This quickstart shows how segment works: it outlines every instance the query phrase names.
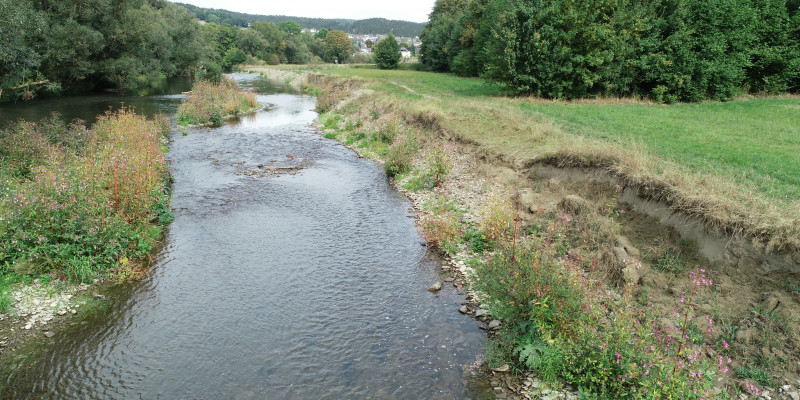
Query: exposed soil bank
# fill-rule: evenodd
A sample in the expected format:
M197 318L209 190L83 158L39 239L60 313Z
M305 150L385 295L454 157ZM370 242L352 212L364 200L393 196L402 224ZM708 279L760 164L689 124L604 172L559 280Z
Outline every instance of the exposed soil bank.
M709 227L701 217L688 215L674 208L666 202L641 195L646 192L645 188L630 184L601 169L593 168L559 167L538 163L529 168L528 173L532 181L547 180L572 183L589 182L603 183L610 187L620 184L623 188L618 200L628 205L635 211L658 219L661 225L675 229L682 239L691 241L696 244L701 255L717 270L727 268L746 273L769 273L779 271L800 274L800 250L791 252L781 250L769 251L755 238L740 234L733 234L717 228Z

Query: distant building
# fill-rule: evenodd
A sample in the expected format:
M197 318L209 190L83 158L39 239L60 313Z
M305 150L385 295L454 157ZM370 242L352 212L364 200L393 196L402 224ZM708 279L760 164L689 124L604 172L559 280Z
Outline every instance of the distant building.
M411 56L411 52L407 49L405 47L401 47L400 50L401 56L404 58L410 58Z

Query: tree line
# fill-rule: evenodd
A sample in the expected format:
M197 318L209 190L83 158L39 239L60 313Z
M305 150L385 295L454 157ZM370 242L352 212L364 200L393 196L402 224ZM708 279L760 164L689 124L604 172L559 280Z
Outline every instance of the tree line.
M144 86L163 77L189 73L203 60L213 58L210 47L204 40L194 17L185 9L163 0L130 0L126 1L90 0L0 0L0 91L7 95L28 98L43 90L55 91L84 86L105 86L123 88Z
M565 99L604 96L641 96L664 102L682 101L727 100L741 93L780 93L800 91L800 0L456 0L437 0L422 35L421 61L429 70L453 72L465 76L482 76L503 83L513 93Z
M90 90L99 88L132 89L156 85L166 77L197 74L201 78L219 79L221 72L243 62L261 60L270 64L288 63L299 64L315 61L346 62L353 52L353 44L345 32L323 29L316 33L303 32L297 21L287 21L277 24L270 22L256 22L245 28L213 23L201 24L185 7L163 0L0 0L0 99L29 99L46 92L59 93L66 90Z
M203 31L212 32L211 39L216 45L217 53L221 55L223 69L229 70L232 66L246 61L248 57L266 62L271 65L282 64L303 64L313 62L335 62L344 63L349 59L354 50L354 44L345 32L334 30L323 29L315 33L303 31L298 23L294 21L285 21L278 25L271 22L254 22L247 28L238 28L228 25L207 24L203 26Z
M424 23L396 20L390 20L383 18L373 18L361 20L294 17L279 15L262 15L243 13L219 9L204 8L182 3L176 3L185 7L199 19L212 23L223 24L229 24L235 26L246 27L253 22L271 22L277 24L288 21L298 22L304 28L318 30L324 29L331 30L339 30L354 34L383 34L392 33L397 36L410 37L417 37L424 27Z

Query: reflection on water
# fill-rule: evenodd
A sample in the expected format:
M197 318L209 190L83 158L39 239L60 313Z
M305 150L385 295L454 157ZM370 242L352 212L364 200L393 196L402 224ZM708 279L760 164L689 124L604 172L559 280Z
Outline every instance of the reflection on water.
M58 112L67 120L80 119L89 124L94 123L97 115L102 114L111 108L115 109L123 106L132 107L139 113L151 116L156 114L173 115L184 96L180 93L191 90L193 79L188 77L166 79L156 87L141 90L137 93L127 93L107 92L100 94L89 94L37 99L26 102L4 103L0 104L0 127L5 126L7 122L22 119L30 121L37 121L49 116L53 112Z
M54 338L55 345L38 361L22 367L10 376L3 398L150 399L161 398L308 399L454 399L474 397L465 389L470 376L461 367L475 360L484 339L477 322L456 312L461 297L448 286L435 296L425 290L437 277L436 262L420 243L407 200L388 186L381 168L360 159L348 149L316 135L308 125L315 118L313 98L265 89L264 81L237 74L242 85L260 90L259 102L272 104L272 108L221 127L186 129L187 135L174 134L169 158L173 160L175 219L149 276L140 283L114 289L112 314L72 328ZM301 167L299 174L253 176L241 173L266 167Z

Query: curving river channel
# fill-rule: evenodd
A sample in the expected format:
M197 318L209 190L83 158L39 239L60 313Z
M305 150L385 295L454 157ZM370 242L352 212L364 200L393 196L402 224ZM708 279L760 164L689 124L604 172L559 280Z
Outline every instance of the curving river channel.
M486 339L477 322L456 312L463 298L447 285L436 297L425 289L437 279L437 260L421 245L408 200L389 186L381 168L333 141L320 137L310 125L316 116L314 97L286 93L254 75L236 74L240 85L258 90L260 103L271 104L270 109L215 128L175 129L169 154L175 179L172 203L176 217L147 277L137 284L114 288L107 294L112 306L107 315L64 329L35 360L22 364L5 383L4 397L25 399L457 399L481 397L468 389L473 378L462 367L474 361ZM153 110L173 112L180 96L153 96L135 101L150 103Z

